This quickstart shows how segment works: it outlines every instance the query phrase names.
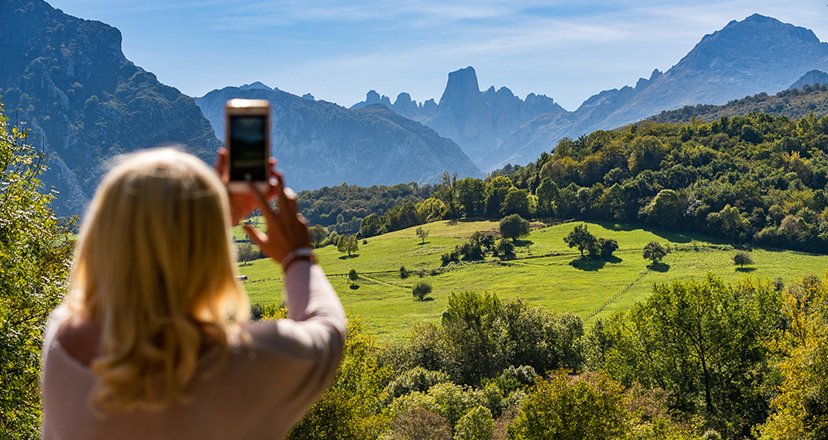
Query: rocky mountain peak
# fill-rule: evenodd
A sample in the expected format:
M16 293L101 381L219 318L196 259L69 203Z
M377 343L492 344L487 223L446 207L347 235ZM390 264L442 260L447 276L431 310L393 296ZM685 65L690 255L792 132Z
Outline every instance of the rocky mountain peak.
M820 70L811 70L805 74L793 84L788 89L800 89L808 85L828 85L828 73L824 72Z
M250 84L245 84L239 87L240 90L254 90L258 89L263 90L272 90L270 87L259 81L256 81Z
M475 100L480 98L480 91L477 78L476 73L473 67L469 66L449 73L446 87L440 101L441 107L445 103L457 102L460 103L467 102L470 100Z

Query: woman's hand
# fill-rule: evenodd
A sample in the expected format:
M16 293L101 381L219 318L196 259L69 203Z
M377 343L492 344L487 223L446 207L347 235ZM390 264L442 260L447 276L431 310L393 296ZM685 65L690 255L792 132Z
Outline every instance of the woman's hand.
M256 195L251 192L228 192L230 208L231 222L232 225L237 225L253 211L259 204ZM228 151L223 148L218 151L218 155L215 168L225 186L229 184L229 174L227 166ZM268 180L269 186L265 198L270 199L276 195L277 187L275 183L275 168L276 162L274 158L270 158L269 162L270 176Z
M287 255L299 248L311 248L311 244L307 222L298 211L295 193L289 188L285 188L282 174L278 172L273 172L277 182L277 208L273 209L269 206L267 196L258 191L251 183L251 191L258 203L258 207L267 222L267 233L262 232L250 225L244 225L244 230L252 241L267 255L281 264Z

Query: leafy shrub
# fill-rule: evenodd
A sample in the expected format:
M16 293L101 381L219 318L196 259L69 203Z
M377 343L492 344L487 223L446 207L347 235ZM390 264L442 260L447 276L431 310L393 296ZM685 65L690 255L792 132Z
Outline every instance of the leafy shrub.
M501 235L505 238L508 238L513 240L529 234L530 230L530 223L518 214L513 214L505 217L501 220L499 226Z
M492 438L494 430L494 422L491 411L487 408L483 406L478 406L468 411L460 418L455 426L455 430L454 440L488 440Z
M413 287L412 292L413 296L419 300L419 301L423 301L427 295L429 295L432 291L432 287L430 283L426 282L419 282Z

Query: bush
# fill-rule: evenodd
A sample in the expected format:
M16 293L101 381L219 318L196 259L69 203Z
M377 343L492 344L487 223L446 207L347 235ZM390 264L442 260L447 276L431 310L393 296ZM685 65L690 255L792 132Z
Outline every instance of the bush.
M386 401L389 402L396 398L411 392L425 392L432 386L441 383L450 381L449 376L444 372L428 370L422 367L418 366L406 371L396 377L385 387Z
M398 412L393 423L393 434L391 438L398 439L396 438L411 440L451 440L451 426L446 418L436 413L421 406L413 406Z
M497 243L495 254L498 257L502 260L509 260L515 258L515 253L514 251L515 247L513 243L505 239L500 239Z
M430 283L426 282L419 282L413 287L412 292L413 296L417 298L419 301L423 301L427 295L429 295L432 291L432 287Z
M587 373L579 377L569 377L563 372L558 371L548 380L537 383L521 405L518 413L509 429L510 437L524 439L617 439L624 438L627 430L627 421L623 398L623 389L621 385L601 373Z
M528 235L530 231L530 223L518 214L513 214L503 218L500 222L499 226L501 235L505 238L508 238L514 240L520 237Z
M607 259L613 256L613 254L619 247L617 241L613 239L604 239L602 238L598 240L600 251L601 258Z
M399 272L400 270L400 277L401 279L405 279L409 277L410 276L410 272L405 266L401 266Z
M744 251L738 251L733 257L734 264L740 266L741 269L746 265L753 264L754 262L751 257L750 254Z
M468 411L460 418L455 426L455 430L454 440L488 440L492 438L494 430L494 422L491 411L487 408L483 406L478 406Z
M446 266L452 262L456 263L460 263L460 252L459 247L454 250L448 253L441 255L441 266Z
M258 247L250 243L243 243L238 245L237 246L237 258L239 262L246 262L264 258L263 254Z
M665 256L670 253L670 248L662 246L661 244L655 241L650 241L643 249L643 258L651 261L653 265L659 264Z

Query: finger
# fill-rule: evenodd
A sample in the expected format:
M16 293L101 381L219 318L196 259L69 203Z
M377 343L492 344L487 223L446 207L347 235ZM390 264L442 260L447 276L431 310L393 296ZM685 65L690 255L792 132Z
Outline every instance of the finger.
M220 148L218 151L217 157L215 165L215 169L220 176L224 176L227 160L227 150L224 148Z
M284 189L287 204L286 207L289 213L294 213L292 214L298 213L297 196L295 192L289 187Z
M260 247L267 244L268 239L267 236L257 229L250 225L244 224L243 228L245 232L252 242L253 242Z
M265 218L269 227L270 223L271 224L276 222L276 218L267 201L265 197L258 189L254 184L250 183L249 186L249 190L254 193L258 202L259 208L262 214Z
M276 168L276 162L275 158L271 158L269 161L271 165L268 181L268 189L267 196L268 200L269 200L276 196L279 188L277 176L278 172Z

